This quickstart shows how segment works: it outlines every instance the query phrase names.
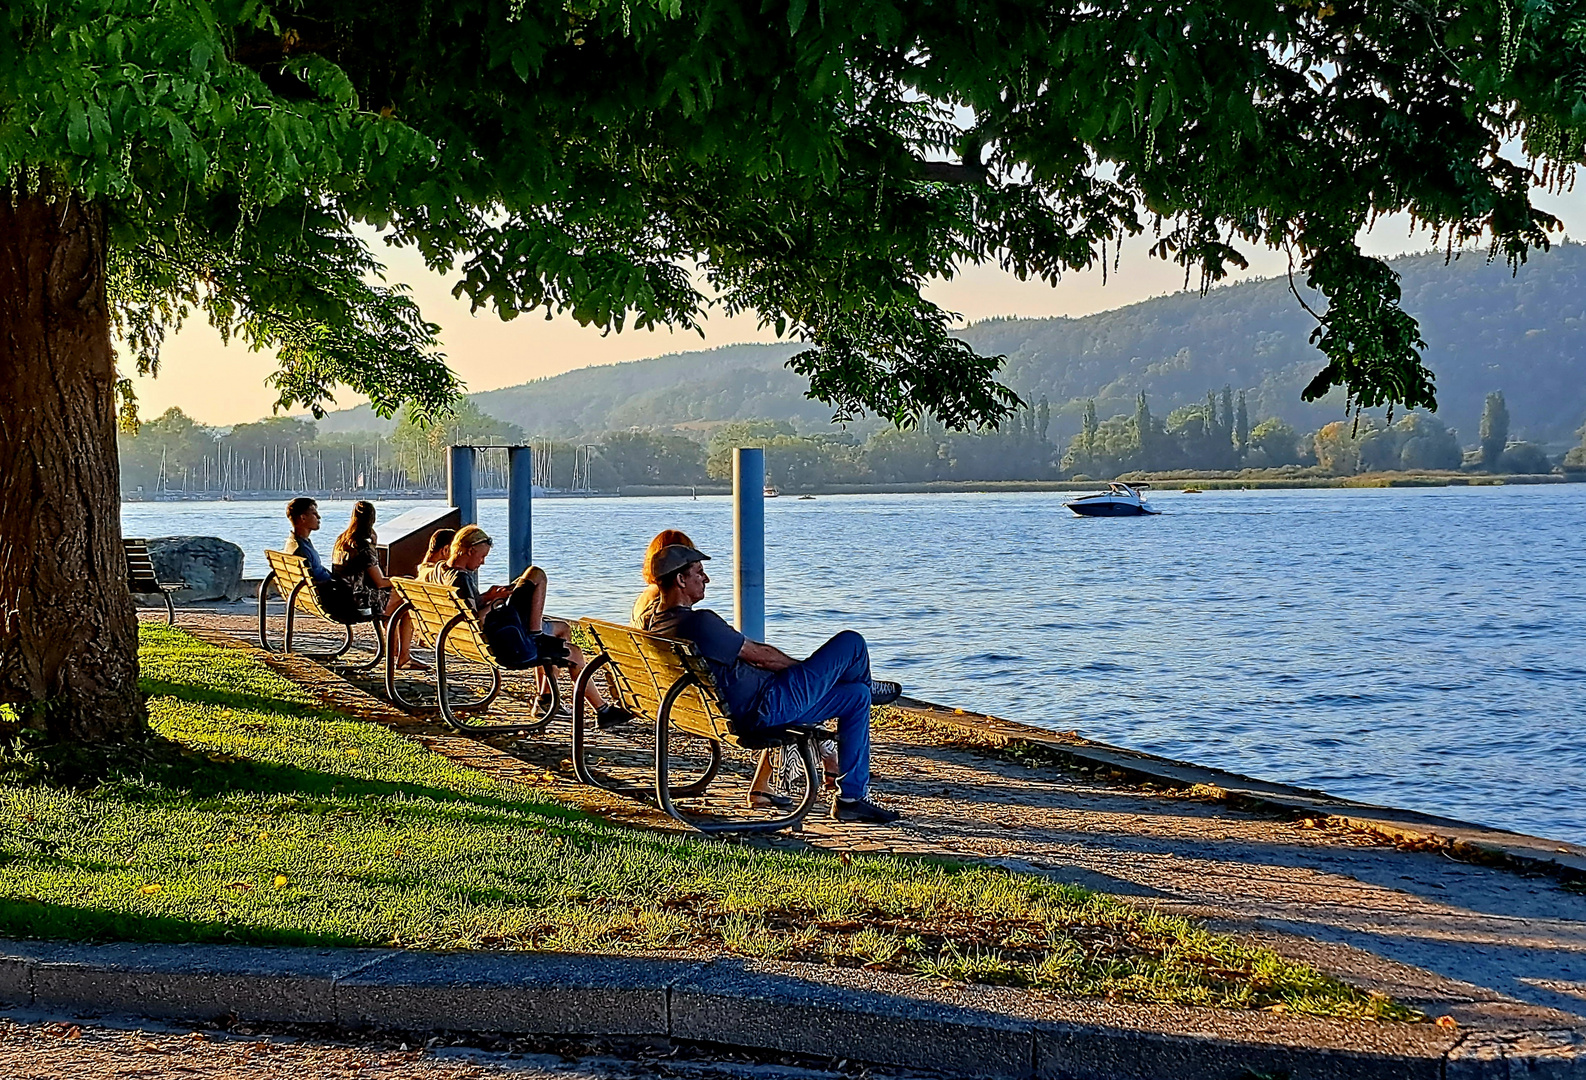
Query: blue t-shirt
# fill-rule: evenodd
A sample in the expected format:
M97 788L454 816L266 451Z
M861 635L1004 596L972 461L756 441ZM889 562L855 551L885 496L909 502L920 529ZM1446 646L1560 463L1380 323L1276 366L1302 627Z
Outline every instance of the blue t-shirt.
M762 694L773 673L742 661L738 656L746 638L712 611L676 607L647 613L645 629L650 632L691 642L705 659L734 719L749 719L756 715Z
M329 580L332 576L331 572L324 566L320 557L309 538L299 538L294 534L289 537L285 547L285 554L298 556L307 560L309 576L313 581L320 582Z

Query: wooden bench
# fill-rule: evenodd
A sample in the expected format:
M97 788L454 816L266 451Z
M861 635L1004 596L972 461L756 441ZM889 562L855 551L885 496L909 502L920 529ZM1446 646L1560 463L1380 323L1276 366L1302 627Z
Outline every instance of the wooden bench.
M671 817L702 831L769 831L798 826L818 797L820 782L811 739L832 737L830 732L809 725L737 734L706 661L690 643L599 620L583 620L580 625L596 643L598 654L589 660L574 689L572 757L576 773L582 782L618 792L624 788L601 783L587 764L587 707L582 691L597 670L606 666L623 705L638 715L652 718L655 726L654 797ZM723 745L752 750L780 747L794 750L803 770L804 791L791 810L775 818L733 819L689 817L678 808L675 799L701 795L720 771ZM673 729L708 741L711 756L703 776L693 782L674 786L670 774L670 738Z
M141 538L126 538L122 541L126 560L129 590L136 594L160 594L167 608L169 625L174 625L175 615L172 594L186 587L186 582L163 582L159 580L148 549L146 540Z
M345 638L341 646L331 653L311 654L315 659L334 660L345 654L353 644L353 627L361 623L372 623L376 640L376 655L367 662L349 666L354 670L370 670L384 659L386 637L382 630L380 612L362 608L350 622L326 612L320 603L311 578L307 560L301 557L267 549L264 553L271 570L260 583L258 595L259 638L261 646L267 651L276 651L271 644L268 629L267 599L272 585L286 602L285 623L282 652L293 652L296 614L299 608L324 620L345 627Z
M388 621L387 633L390 638L386 649L385 690L392 701L410 710L424 707L401 696L396 677L396 635L398 623L405 611L412 614L415 638L436 650L434 671L438 706L445 721L463 733L539 733L555 718L560 706L560 684L553 670L548 670L549 700L542 702L537 688L531 699L532 722L472 720L467 714L486 711L500 692L502 670L536 671L565 665L565 660L538 660L524 668L508 668L499 662L472 607L460 598L451 586L407 578L392 578L393 586L402 600ZM449 681L450 656L487 667L492 686L485 696L471 701L453 702Z

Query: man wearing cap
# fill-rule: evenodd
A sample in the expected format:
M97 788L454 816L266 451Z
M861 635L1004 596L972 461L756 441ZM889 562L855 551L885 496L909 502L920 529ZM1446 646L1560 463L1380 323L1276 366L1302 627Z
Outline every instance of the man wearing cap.
M887 824L900 815L868 801L871 705L891 703L902 691L897 683L871 680L867 645L855 631L842 631L801 662L770 645L749 640L711 610L693 608L703 598L709 579L702 564L710 557L687 545L669 545L657 551L650 568L661 594L643 614L643 627L651 632L692 642L708 663L738 732L838 720L839 790L832 806L832 817L839 821Z
M554 621L543 618L547 577L539 567L530 565L514 583L479 590L476 574L485 562L494 541L478 525L467 525L456 531L446 560L431 567L426 576L436 583L451 586L459 597L480 613L486 639L505 668L524 668L543 657L567 663L575 680L585 663L581 651L566 640L571 634L565 625L554 627L562 633L547 633ZM619 705L607 702L592 685L585 688L588 699L595 708L597 724L604 729L631 720L633 714Z

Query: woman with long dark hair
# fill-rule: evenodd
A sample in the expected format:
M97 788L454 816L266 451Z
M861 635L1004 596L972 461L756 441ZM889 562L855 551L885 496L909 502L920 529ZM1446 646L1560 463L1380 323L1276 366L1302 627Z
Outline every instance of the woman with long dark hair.
M360 606L382 611L388 619L400 602L380 566L376 545L376 509L370 501L360 500L354 504L349 525L336 539L332 552L332 574L347 580ZM411 616L405 611L398 624L398 646L396 660L398 668L423 668L427 666L410 655L413 630Z

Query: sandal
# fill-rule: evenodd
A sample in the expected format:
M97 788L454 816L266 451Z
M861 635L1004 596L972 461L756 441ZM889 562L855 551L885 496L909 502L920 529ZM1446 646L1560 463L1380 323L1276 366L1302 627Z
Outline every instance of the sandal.
M792 809L793 803L792 799L784 796L777 795L769 791L755 790L749 793L746 801L749 808L762 809L774 809L786 811Z
M398 670L404 670L427 671L431 670L430 665L416 658L410 657L407 661L396 665Z

